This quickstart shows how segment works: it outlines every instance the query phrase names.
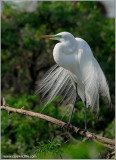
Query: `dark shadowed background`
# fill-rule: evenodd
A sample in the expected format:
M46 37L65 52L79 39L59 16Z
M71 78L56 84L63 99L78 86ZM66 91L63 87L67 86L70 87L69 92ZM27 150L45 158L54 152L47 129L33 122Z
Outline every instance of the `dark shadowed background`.
M22 2L18 3L6 2L2 2L1 37L2 48L1 53L2 65L1 69L2 83L2 96L4 96L9 106L17 108L21 108L23 106L28 110L32 110L36 112L40 112L44 104L41 101L41 95L35 95L36 85L47 70L55 64L52 53L56 41L52 41L47 39L38 40L37 36L49 34L56 34L63 31L71 32L74 36L82 38L88 42L96 58L104 72L107 78L109 85L113 108L115 101L115 57L115 21L113 17L108 17L105 10L107 10L103 4L99 2L82 2L76 1L78 2ZM60 127L40 119L29 117L12 113L9 117L7 111L2 111L1 125L2 141L2 158L6 155L33 155L37 158L80 158L78 159L87 158L107 158L108 150L95 143L90 141L80 143L70 139L66 143L66 137L62 135L62 131ZM100 100L100 111L97 119L90 110L87 111L88 121L88 130L95 133L114 139L115 137L114 109L108 108L107 104ZM66 107L67 106L62 107L57 105L59 100L57 97L44 111L44 113L60 120ZM83 103L79 100L72 119L72 124L81 128L84 128L84 108ZM73 135L77 140L81 141L83 138L78 135ZM68 121L69 116L68 114L64 117L63 121Z

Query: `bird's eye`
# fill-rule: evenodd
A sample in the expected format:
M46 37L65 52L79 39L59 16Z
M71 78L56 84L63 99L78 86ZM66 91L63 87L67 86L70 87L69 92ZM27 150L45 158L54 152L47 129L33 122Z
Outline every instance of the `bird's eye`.
M56 37L61 38L62 38L62 35L56 35Z

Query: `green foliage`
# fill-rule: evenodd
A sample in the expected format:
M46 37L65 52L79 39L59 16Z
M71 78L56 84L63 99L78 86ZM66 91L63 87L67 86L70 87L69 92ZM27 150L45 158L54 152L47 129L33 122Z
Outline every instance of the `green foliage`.
M104 147L100 147L102 146L96 144L92 142L83 142L85 143L77 144L77 143L66 145L68 146L64 147L63 152L64 150L64 159L70 158L71 159L95 159L100 158L100 153L103 148Z
M3 155L7 155L9 153L15 155L15 154L19 154L21 155L23 153L30 154L30 153L34 147L38 145L38 143L41 143L41 141L46 141L46 139L50 139L58 134L59 134L60 130L56 125L50 125L52 124L43 120L32 117L28 117L23 115L12 113L9 117L8 114L6 111L2 111L2 115L1 119L2 123L1 125L2 131L1 129L2 137L2 153ZM21 97L15 96L14 98L10 99L7 101L7 105L12 107L21 108L22 106L26 106L25 107L24 109L29 110L31 110L35 104L35 103L37 100L37 96L33 95L32 96L26 95L19 96ZM54 115L58 115L55 117L58 118L59 116L59 109L52 106L55 101L55 99L52 104L48 106L49 108L48 112L45 114L49 114L51 111L51 116L54 117ZM32 110L39 113L42 110L43 106L35 106L37 107Z
M6 99L9 106L17 108L25 107L25 109L40 112L45 104L41 102L41 95L38 96L34 95L36 88L37 80L40 80L44 74L54 63L52 54L53 48L56 42L45 40L40 40L36 37L46 34L55 34L59 32L66 31L71 32L76 37L80 37L86 40L92 49L94 55L100 64L107 78L110 88L111 97L113 106L115 98L114 93L115 84L114 83L115 60L114 56L115 46L115 23L114 19L108 19L103 17L99 8L97 2L88 1L68 2L47 2L37 1L37 8L32 12L28 12L22 9L21 8L29 2L20 2L18 5L10 2L5 2L2 9L2 13L1 24L2 28L1 33L1 39L2 49L1 51L2 67L1 73L2 77L2 94ZM91 142L77 143L73 143L70 139L66 144L65 137L63 137L61 128L44 120L13 113L9 117L7 111L2 111L1 120L2 148L1 146L2 155L23 155L21 154L35 155L35 158L51 158L49 159L58 158L60 159L65 158L70 158L79 159L83 158L88 159L103 158L103 152L108 152L99 145ZM107 104L103 104L103 100L100 100L100 111L97 118L96 113L92 113L88 108L87 112L88 130L105 136L110 138L114 138L115 132L114 113L114 109L107 108ZM70 115L71 107L63 106L59 104L60 97L56 97L51 104L47 105L43 112L45 114L59 119L63 118L63 121L67 122ZM81 128L84 128L84 109L82 101L78 101L72 119L72 124ZM78 135L73 135L76 139L81 140L83 139Z
M114 139L115 139L115 126L114 128L115 124L115 121L113 121L110 123L109 124L105 130L104 136L107 137Z
M102 150L105 148L95 143L90 141L91 142L86 142L79 144L73 142L66 144L68 145L62 146L64 145L60 143L53 139L50 142L49 140L47 144L43 143L43 142L39 144L40 145L36 148L38 148L34 154L35 155L34 159L52 159L50 158L59 159L93 159L100 158L102 153Z
M36 155L36 158L42 158L40 159L48 158L49 158L49 159L53 157L62 158L62 156L61 143L60 143L52 138L50 141L49 139L47 143L41 142L40 141L39 145L36 149L36 150L34 154Z

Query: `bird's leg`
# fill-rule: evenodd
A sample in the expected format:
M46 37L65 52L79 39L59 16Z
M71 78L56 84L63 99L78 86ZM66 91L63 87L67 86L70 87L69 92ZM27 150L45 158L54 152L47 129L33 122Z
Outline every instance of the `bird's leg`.
M67 124L66 132L67 130L67 133L70 126L72 117L72 116L74 109L75 105L73 105L73 109L72 110L71 115Z
M85 89L84 90L84 98L85 96L84 100L85 98L84 102L85 112L85 129L83 130L84 129L80 129L76 132L79 133L80 131L84 131L83 132L84 135L86 131L87 133L87 116L86 112L87 106L87 102L86 98Z
M87 130L87 116L86 112L87 106L87 102L86 97L85 90L84 88L85 102L84 100L85 110L85 127L84 132L88 131Z
M71 114L71 115L67 124L67 128L66 131L68 132L69 127L70 127L72 116L76 103L76 99L75 100L75 104L74 102L73 108ZM77 99L77 83L75 83L76 91L76 97Z

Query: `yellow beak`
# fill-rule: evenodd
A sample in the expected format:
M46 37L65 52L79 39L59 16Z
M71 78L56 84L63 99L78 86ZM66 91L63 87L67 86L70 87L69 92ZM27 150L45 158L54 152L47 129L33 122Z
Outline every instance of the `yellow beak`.
M44 35L42 36L37 37L39 38L54 38L56 36L54 35Z

